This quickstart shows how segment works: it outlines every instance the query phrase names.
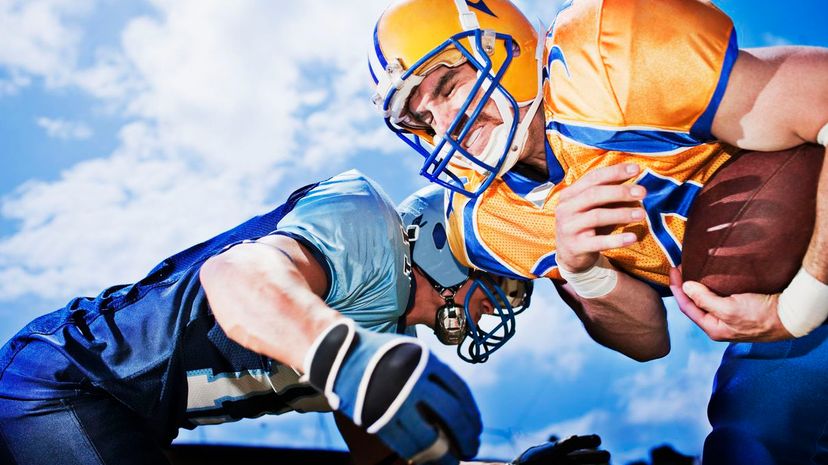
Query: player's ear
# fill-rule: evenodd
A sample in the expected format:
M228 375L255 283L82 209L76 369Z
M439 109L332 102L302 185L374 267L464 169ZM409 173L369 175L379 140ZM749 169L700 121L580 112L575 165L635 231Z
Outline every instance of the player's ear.
M433 329L438 302L442 301L437 292L430 284L418 267L414 266L411 273L413 298L411 306L407 309L406 318L406 324L410 326L417 324L424 324ZM434 302L433 306L430 302Z

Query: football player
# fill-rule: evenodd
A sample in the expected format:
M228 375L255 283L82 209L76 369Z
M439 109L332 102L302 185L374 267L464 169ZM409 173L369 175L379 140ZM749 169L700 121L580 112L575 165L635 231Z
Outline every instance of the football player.
M679 265L686 216L693 200L706 181L738 149L777 150L808 142L828 143L828 50L788 46L740 51L731 20L708 1L695 0L575 0L564 3L549 29L539 34L508 0L409 0L394 2L377 21L368 63L377 89L373 99L390 128L425 158L420 174L452 191L448 223L450 245L463 264L517 278L551 277L569 301L579 306L578 315L591 323L594 339L640 360L667 354L669 346L660 295L669 295L670 271ZM717 340L777 341L817 333L790 344L823 348L807 362L820 367L828 357L825 331L819 327L828 314L828 250L826 246L828 165L821 171L816 228L800 273L781 295L742 294L720 298L698 283L682 283L674 270L672 280L682 311ZM721 418L710 412L715 428L736 430L718 445L743 435L759 437L757 444L794 444L791 456L781 447L772 448L771 458L800 461L819 439L828 411L807 411L803 437L767 440L779 431L772 421L760 421L766 428L751 428L743 412L756 392L726 393L719 382L711 409L718 395L748 399L745 403L721 402L735 407ZM750 350L736 344L726 356L718 380L738 366L735 386L763 385L754 378L767 370L768 354L748 357ZM637 333L625 334L614 326L620 319L639 322ZM648 342L649 350L628 347L631 337ZM743 367L749 357L755 372L749 375ZM785 404L782 416L801 412ZM722 456L705 449L706 462Z
M164 260L138 283L110 287L96 297L76 297L64 308L35 319L0 350L0 462L16 464L167 464L162 452L180 429L286 412L336 410L413 463L451 463L476 455L482 426L477 407L465 383L414 337L415 323L433 327L442 341L454 344L468 361L483 361L514 334L514 314L530 303L531 283L488 276L457 264L446 244L442 189L428 188L400 204L400 215L379 187L358 172L353 170L295 191L282 206ZM500 317L488 332L477 323L484 313Z

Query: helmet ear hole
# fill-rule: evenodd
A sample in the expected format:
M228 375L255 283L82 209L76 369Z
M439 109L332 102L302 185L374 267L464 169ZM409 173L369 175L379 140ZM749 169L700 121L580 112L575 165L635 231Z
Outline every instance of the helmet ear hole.
M409 242L416 242L419 238L420 229L419 225L412 224L407 226L406 231L406 235Z
M521 54L521 48L518 42L514 41L511 41L513 58L518 58Z
M402 226L412 245L412 260L426 277L445 288L451 288L468 279L470 270L455 259L449 247L445 215L445 191L435 184L419 190L400 203L398 209L402 222Z
M437 250L441 250L445 247L447 240L447 234L445 228L442 223L439 223L434 226L432 233L432 238L434 242L434 245Z

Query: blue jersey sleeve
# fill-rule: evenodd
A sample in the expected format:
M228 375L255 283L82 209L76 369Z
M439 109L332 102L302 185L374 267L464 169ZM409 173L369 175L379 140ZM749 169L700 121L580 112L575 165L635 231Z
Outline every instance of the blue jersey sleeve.
M408 246L404 240L401 222L392 203L378 185L357 171L351 170L320 183L301 198L290 213L283 217L275 233L290 235L309 247L328 271L329 287L325 300L326 304L339 311L367 329L393 333L397 328L397 321L407 308L411 286L411 270Z

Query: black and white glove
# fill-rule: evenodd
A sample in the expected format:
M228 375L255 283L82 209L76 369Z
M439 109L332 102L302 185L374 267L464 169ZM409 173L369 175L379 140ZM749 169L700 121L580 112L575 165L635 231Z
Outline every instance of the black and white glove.
M334 324L318 337L307 354L304 364L305 378L325 396L332 408L341 412L372 434L376 435L400 456L415 463L458 464L458 458L469 459L477 454L482 425L478 409L469 389L460 377L438 359L417 338L371 332L358 327L352 320L345 318Z
M562 441L549 442L532 447L526 450L511 463L514 465L609 465L610 453L604 450L597 450L602 441L598 435L587 435L585 436L573 436Z

